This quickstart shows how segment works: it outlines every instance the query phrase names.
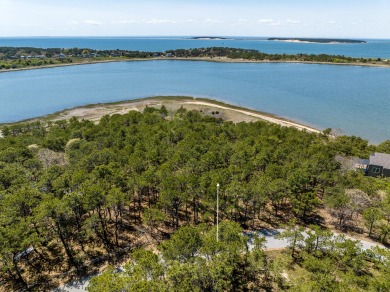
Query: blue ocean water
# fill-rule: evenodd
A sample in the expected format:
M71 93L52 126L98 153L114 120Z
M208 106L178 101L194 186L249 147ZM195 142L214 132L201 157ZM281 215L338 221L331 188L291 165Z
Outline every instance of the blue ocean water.
M108 102L160 95L182 95L213 98L226 102L271 113L322 129L329 128L341 129L346 134L361 136L375 143L390 139L390 68L327 65L247 63L225 63L160 60L97 64L12 72L0 74L0 122L9 122L43 115L67 108L93 103Z
M368 43L356 44L325 44L303 43L294 43L275 41L269 41L264 38L251 38L235 37L219 40L192 39L189 37L27 37L23 38L19 37L2 37L0 40L0 46L34 47L49 48L71 48L76 47L81 48L104 49L121 49L158 52L162 52L171 49L183 49L207 47L217 46L218 47L226 47L250 49L255 49L266 53L281 54L297 54L301 53L310 54L318 54L341 55L356 57L385 58L390 59L390 40L366 40Z

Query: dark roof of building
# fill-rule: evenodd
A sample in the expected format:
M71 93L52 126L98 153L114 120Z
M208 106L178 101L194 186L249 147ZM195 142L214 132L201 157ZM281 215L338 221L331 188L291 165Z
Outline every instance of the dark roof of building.
M381 166L387 169L390 169L390 154L380 153L373 153L375 154L371 154L369 159L370 163L370 165L374 165Z

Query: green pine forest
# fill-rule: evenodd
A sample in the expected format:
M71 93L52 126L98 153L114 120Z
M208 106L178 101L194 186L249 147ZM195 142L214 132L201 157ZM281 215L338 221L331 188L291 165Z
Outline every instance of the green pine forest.
M46 122L40 121L19 123L1 127L4 138L0 138L0 288L6 291L47 291L66 281L105 270L90 282L89 291L390 291L390 252L385 249L363 251L359 243L341 236L333 237L322 214L329 216L335 230L355 233L386 245L390 244L390 183L388 179L367 177L362 173L346 170L334 157L353 156L366 158L374 151L390 153L390 140L376 146L358 137L331 137L328 130L317 134L264 122L234 123L193 110L182 108L174 112L161 108L146 107L143 112L132 111L123 115L103 116L99 123L73 118L67 121ZM254 231L264 227L285 229L280 235L290 242L287 250L265 250L263 239L256 236ZM216 184L219 183L219 241L216 240ZM304 238L301 231L305 228L310 236Z

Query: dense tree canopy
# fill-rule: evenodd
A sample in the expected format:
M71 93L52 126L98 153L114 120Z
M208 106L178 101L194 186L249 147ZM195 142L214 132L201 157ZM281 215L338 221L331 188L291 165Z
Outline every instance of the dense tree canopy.
M91 271L105 261L112 263L126 255L130 248L140 247L147 242L162 242L159 246L160 254L170 265L164 266L156 255L145 251L134 252L126 272L134 287L128 288L152 291L157 288L168 290L175 286L185 291L212 289L222 291L261 281L253 275L260 274L266 285L275 280L265 271L263 255L247 255L241 228L258 228L262 223L277 224L293 218L304 224L319 221L315 210L325 203L340 221L340 228L352 228L356 218L364 218L368 233L375 239L388 242L390 210L389 185L385 180L368 178L358 173L341 171L340 164L334 159L336 155L350 155L356 153L366 158L375 148L362 139L354 137L329 138L326 134L316 134L262 122L236 124L182 108L175 113L162 109L146 108L143 113L132 111L124 115L104 116L97 125L90 121L73 119L46 124L42 122L24 123L2 127L4 137L0 141L0 276L9 288L19 289L37 285L50 285L57 275L78 275ZM221 242L217 243L210 227L216 220L216 183L221 184L219 221L236 223L221 223ZM306 251L294 246L291 254L295 260L314 256L317 261L327 258L310 252L318 250L318 246ZM102 275L107 278L105 291L115 291L122 281L112 269ZM378 285L389 285L383 277L378 279ZM306 269L316 271L320 268L308 266ZM163 241L176 230L169 241ZM377 268L386 270L387 266L383 264Z
M334 237L332 233L317 226L311 226L305 239L302 228L297 228L294 223L279 236L288 239L292 253L266 253L258 236L246 245L247 240L242 234L242 229L235 223L224 221L221 230L221 241L215 241L215 229L201 225L194 227L181 227L173 234L172 238L162 243L160 248L164 250L166 246L177 247L172 250L177 256L172 258L170 254L164 252L159 256L151 251L136 250L132 253L130 261L121 270L109 268L103 274L93 278L87 291L107 292L112 291L270 291L274 290L309 291L388 291L390 283L388 278L390 258L389 250L371 250L363 251L359 243L341 236ZM191 246L194 252L188 253L187 248L181 249L182 246Z

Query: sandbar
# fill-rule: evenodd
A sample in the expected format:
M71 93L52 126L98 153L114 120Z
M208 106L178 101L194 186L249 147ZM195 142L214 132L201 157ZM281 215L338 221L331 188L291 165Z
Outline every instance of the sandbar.
M197 110L206 115L210 115L228 121L236 123L243 122L253 122L261 120L287 127L292 127L314 133L321 133L319 129L305 125L274 115L258 111L227 104L216 100L202 98L175 96L160 96L110 103L88 105L65 110L40 118L32 119L28 121L45 120L49 121L66 120L75 117L80 120L84 119L98 122L104 115L125 114L132 110L143 112L145 107L154 107L159 108L163 105L172 113L181 107L191 110Z

